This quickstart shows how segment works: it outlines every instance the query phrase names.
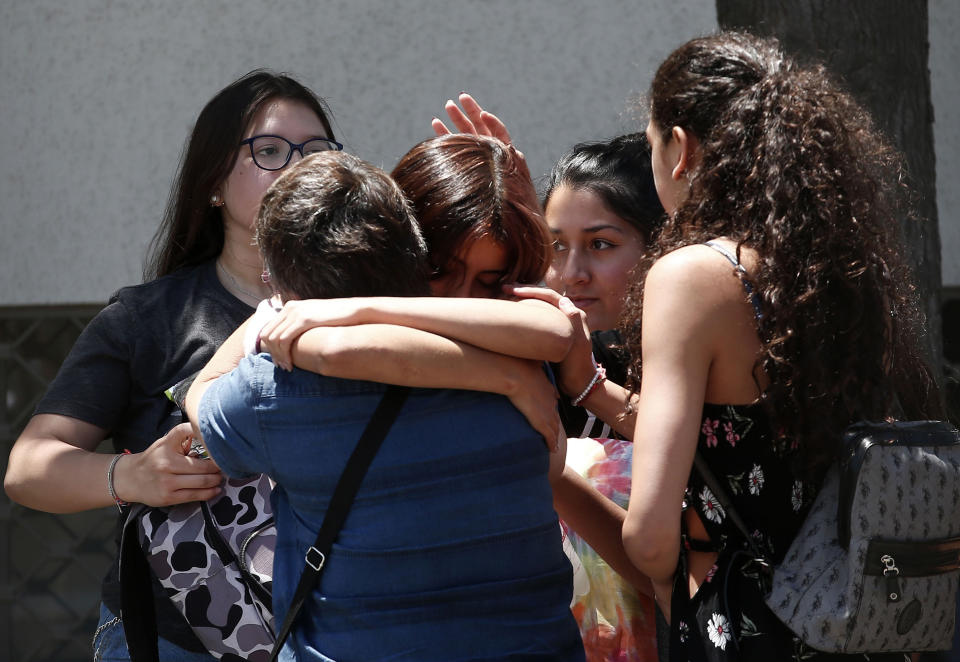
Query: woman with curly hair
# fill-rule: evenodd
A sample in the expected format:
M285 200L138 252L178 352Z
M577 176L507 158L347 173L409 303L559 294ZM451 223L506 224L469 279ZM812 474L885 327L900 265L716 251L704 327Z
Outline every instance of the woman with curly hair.
M625 312L638 392L631 498L622 537L630 558L652 581L666 628L660 644L662 660L741 660L828 659L804 646L765 606L757 568L741 554L747 544L692 465L696 451L731 492L734 505L769 558L779 562L808 511L828 464L838 454L841 431L854 420L940 415L937 388L919 350L923 324L905 263L897 218L900 159L879 136L866 112L834 84L821 66L802 68L783 55L776 42L736 33L722 33L684 43L661 64L652 83L648 135L657 190L669 218L645 264L645 283L634 285Z

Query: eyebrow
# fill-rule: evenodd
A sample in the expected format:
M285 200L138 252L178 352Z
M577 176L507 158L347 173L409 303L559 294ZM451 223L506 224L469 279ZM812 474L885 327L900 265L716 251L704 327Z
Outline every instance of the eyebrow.
M623 229L611 224L599 224L586 227L582 229L582 232L587 233L597 233L606 230L611 230L619 234L624 234ZM555 228L549 228L551 234L556 235L562 234L562 230Z

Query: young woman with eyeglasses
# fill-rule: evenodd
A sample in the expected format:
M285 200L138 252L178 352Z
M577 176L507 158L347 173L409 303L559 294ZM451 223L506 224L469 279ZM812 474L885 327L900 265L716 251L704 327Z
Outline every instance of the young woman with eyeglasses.
M256 70L223 89L203 108L192 131L145 274L149 282L119 290L81 335L11 452L4 487L11 499L31 508L59 514L136 502L158 507L207 499L218 494L222 477L213 464L187 455L191 430L164 395L164 390L199 371L226 337L252 313L255 303L269 294L259 254L252 240L256 211L263 193L289 163L315 151L338 149L323 101L291 77ZM160 660L213 660L156 584L154 598L158 622ZM117 561L104 579L100 622L93 643L95 660L129 660L120 615L120 591ZM113 440L110 454L95 451L105 438Z

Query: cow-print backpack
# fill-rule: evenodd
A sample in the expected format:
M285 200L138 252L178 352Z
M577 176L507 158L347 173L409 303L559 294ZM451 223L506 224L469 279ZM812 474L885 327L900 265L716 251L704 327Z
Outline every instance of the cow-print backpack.
M125 522L121 547L122 616L132 661L156 660L156 623L152 600L144 600L144 595L150 595L150 571L157 578L173 604L184 617L199 640L215 658L228 662L269 660L275 637L270 593L276 532L270 498L272 486L268 477L260 475L253 478L227 480L221 493L210 501L189 503L168 507L150 507L139 504L132 506Z

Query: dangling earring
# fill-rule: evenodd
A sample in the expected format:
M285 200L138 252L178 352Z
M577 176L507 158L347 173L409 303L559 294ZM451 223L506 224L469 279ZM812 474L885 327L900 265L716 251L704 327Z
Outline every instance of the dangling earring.
M213 207L222 207L224 204L224 202L220 196L220 193L214 192L210 198L210 205Z
M268 268L265 268L262 272L260 277L262 282L265 284L269 284L270 280L270 272Z

